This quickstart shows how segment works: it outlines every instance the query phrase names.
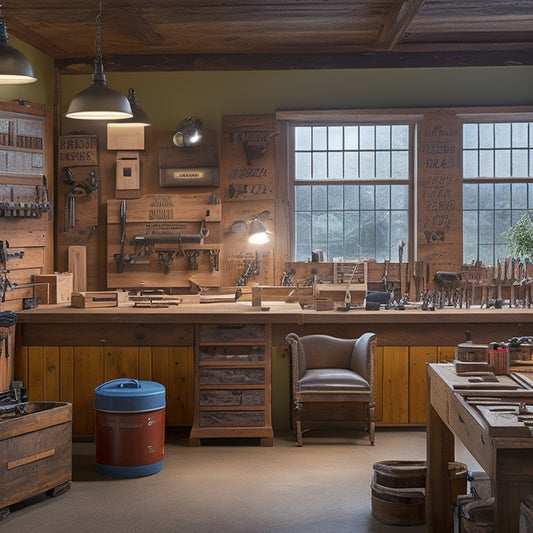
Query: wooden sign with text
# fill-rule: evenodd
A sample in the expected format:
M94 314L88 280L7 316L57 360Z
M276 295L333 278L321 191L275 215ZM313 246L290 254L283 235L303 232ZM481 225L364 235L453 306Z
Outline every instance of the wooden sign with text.
M432 113L428 113L418 125L419 136L418 147L418 236L418 259L442 266L449 264L462 264L462 173L460 157L462 138L461 121L452 113L444 111Z

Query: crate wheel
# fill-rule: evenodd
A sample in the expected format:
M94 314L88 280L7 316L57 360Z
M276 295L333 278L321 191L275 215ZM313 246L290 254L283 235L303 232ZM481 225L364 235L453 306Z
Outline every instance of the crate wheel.
M3 507L5 508L0 508L0 521L1 521L7 517L10 513L10 511L9 507Z

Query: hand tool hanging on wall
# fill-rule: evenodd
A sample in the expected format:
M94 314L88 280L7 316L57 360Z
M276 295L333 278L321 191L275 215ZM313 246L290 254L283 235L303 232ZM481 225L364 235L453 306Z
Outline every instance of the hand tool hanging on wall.
M51 211L52 206L49 200L47 181L46 176L42 175L43 180L42 185L0 185L0 197L4 198L0 202L0 216L11 217L23 217L40 218L43 212ZM15 195L17 200L15 202Z
M65 199L65 218L64 223L65 233L76 226L76 205L77 199L84 198L88 198L92 192L96 190L98 186L96 171L93 168L83 180L76 182L73 169L72 167L64 167L63 171L65 175L62 182L72 187L66 194Z
M8 252L9 244L8 240L2 240L0 243L0 261L1 265L0 272L0 302L5 302L6 292L16 288L16 283L12 283L8 278L10 271L7 267L7 261L14 258L21 259L24 255L24 251Z
M126 263L130 263L132 258L131 254L125 254L126 228L127 215L127 211L126 200L122 200L120 210L121 227L120 252L114 254L114 258L117 265L117 273L123 273Z

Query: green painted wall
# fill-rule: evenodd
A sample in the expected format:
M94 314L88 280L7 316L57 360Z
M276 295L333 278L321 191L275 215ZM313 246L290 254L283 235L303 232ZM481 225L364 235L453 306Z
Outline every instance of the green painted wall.
M271 114L278 110L297 109L333 109L360 108L525 105L533 105L533 67L480 67L472 68L325 70L307 71L272 71L113 73L107 74L108 84L126 94L129 87L135 88L140 106L149 114L155 127L160 130L173 129L183 117L193 115L201 117L206 128L220 130L221 116L233 114ZM91 75L62 76L62 102L64 114L72 97L90 84Z
M43 104L53 105L54 101L54 62L52 58L19 40L13 37L9 37L9 43L25 55L31 63L37 81L31 84L19 85L0 85L0 101L7 102L17 99Z

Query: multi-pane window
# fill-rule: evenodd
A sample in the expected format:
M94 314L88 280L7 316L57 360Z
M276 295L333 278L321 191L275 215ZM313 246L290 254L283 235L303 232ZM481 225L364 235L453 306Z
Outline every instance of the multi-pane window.
M480 259L485 265L494 265L509 255L504 232L521 218L523 214L533 209L533 123L525 122L507 122L505 123L465 123L463 130L463 259L466 264Z
M348 260L375 258L379 261L396 257L399 241L408 242L408 210L409 206L410 158L409 146L410 132L408 124L383 124L359 125L297 126L293 128L293 177L295 199L294 206L295 231L294 238L295 260L309 260L313 251L322 250L327 260L339 259Z

